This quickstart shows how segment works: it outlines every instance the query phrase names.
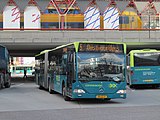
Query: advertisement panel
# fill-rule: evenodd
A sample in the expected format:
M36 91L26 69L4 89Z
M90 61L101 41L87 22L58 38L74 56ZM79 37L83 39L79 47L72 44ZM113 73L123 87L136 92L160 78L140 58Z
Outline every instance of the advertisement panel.
M39 7L33 6L27 6L24 12L24 28L35 28L36 29L41 28L40 22L40 18L41 14L39 9L37 8Z
M100 29L100 12L98 8L99 7L94 6L92 7L88 7L84 14L84 28L89 29Z
M115 7L108 7L104 12L103 16L104 18L104 29L119 29L119 10Z
M4 8L3 15L3 28L12 28L17 29L15 28L19 29L20 27L20 11L18 7L16 6L7 6Z

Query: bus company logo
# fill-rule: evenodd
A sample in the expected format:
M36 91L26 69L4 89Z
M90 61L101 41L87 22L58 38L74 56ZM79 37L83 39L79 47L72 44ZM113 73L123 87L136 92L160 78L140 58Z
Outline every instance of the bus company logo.
M109 88L113 89L117 88L117 84L109 84Z
M104 93L104 89L103 88L99 88L99 92L102 93Z

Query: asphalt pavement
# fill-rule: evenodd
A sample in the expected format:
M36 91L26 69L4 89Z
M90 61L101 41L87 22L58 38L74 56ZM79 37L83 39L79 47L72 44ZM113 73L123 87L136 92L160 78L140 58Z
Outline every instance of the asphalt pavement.
M127 99L114 99L109 101L85 99L83 100L76 100L68 102L64 101L63 97L59 94L50 94L44 90L40 90L37 85L33 81L29 81L20 79L21 80L17 82L13 82L11 88L5 89L0 89L0 120L160 120L160 89L138 89L134 90L127 87Z

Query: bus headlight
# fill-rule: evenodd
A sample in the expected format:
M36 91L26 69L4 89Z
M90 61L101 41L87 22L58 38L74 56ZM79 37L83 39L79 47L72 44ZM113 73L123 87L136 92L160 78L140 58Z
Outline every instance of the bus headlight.
M121 79L117 77L113 77L113 80L116 82L120 82L121 80Z
M74 89L73 92L76 93L80 93L78 94L84 93L86 92L82 89Z
M126 92L126 90L118 90L117 93L120 94L125 94Z

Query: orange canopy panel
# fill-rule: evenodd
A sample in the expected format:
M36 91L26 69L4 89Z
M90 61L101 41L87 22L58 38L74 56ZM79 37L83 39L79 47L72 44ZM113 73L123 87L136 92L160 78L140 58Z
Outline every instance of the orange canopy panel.
M57 14L45 14L41 15L41 22L59 22L59 15ZM84 20L84 15L80 14L70 14L66 15L66 21L69 22L83 22Z

